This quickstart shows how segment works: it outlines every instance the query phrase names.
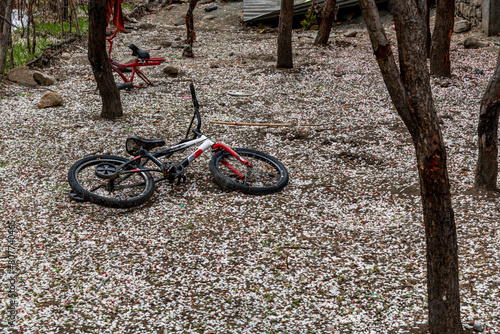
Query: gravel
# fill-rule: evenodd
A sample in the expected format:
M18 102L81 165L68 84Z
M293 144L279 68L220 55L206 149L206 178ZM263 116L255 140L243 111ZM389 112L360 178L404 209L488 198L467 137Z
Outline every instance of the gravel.
M72 59L59 61L43 70L58 79L54 87L31 89L5 82L0 85L0 166L2 222L15 221L17 229L18 330L24 333L346 333L423 333L427 331L426 252L418 180L412 143L387 94L365 31L360 29L356 37L325 48L313 47L312 32L293 31L294 70L275 70L276 31L238 27L228 30L198 31L194 59L181 59L179 49L163 48L149 53L164 57L181 71L179 78L165 78L161 67L145 70L156 86L121 92L125 116L113 122L99 118L101 103L89 65L71 60L86 58L81 46L70 50ZM183 137L192 113L188 81L196 84L206 133L234 147L248 147L267 152L283 162L291 176L289 185L279 194L257 197L222 190L212 182L208 167L209 155L201 156L187 171L187 183L179 186L160 182L152 199L142 207L128 210L111 209L68 200L67 170L77 159L94 154L125 155L124 142L129 135L164 139L172 145ZM495 66L497 49L467 50L460 43L471 34L452 35L452 76L446 88L438 77L431 81L448 153L448 164L459 243L461 308L463 324L481 323L485 333L499 333L500 206L498 195L472 191L477 150L476 130L480 100ZM128 42L150 51L159 45L158 36L172 40L184 31L157 22L157 30L121 35L113 53L128 58ZM216 125L209 121L285 123L296 122L299 126L277 128ZM35 106L48 89L59 93L65 101L62 107L39 109ZM0 311L2 333L9 333L5 306ZM360 26L339 25L333 33L340 36ZM0 300L7 301L8 281L3 274ZM255 93L250 97L227 96L229 90ZM2 271L6 270L7 258L1 260ZM395 33L388 28L389 37L395 41ZM300 126L305 123L321 125L313 127Z

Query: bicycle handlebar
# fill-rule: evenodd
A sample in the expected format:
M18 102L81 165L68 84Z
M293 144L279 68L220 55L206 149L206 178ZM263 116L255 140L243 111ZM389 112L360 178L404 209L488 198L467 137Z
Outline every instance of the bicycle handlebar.
M201 117L199 111L199 104L196 97L196 93L195 90L194 85L191 81L190 86L190 90L192 98L194 109L194 114L189 126L186 136L186 140L188 138L191 131L191 128L193 124L195 117L197 118L197 125L196 129L193 129L193 133L198 137L201 136L201 123L202 125Z
M197 100L195 90L194 85L191 81L190 85L190 89L192 97L194 109L195 109L195 114L197 118L198 124L196 130L199 131L200 131L201 127L201 122L202 124L201 117L199 111L199 104Z

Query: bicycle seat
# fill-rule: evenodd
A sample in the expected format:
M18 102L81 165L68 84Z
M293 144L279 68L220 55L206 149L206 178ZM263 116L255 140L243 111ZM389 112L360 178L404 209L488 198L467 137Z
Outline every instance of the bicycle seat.
M136 46L134 44L130 44L128 47L132 50L134 56L136 56L141 59L149 59L150 57L149 53L145 51L140 49Z
M154 149L152 148L160 147L165 145L165 141L161 139L156 139L150 140L142 138L135 136L127 138L126 143L126 152L132 155L137 155L139 152L140 148L147 150Z

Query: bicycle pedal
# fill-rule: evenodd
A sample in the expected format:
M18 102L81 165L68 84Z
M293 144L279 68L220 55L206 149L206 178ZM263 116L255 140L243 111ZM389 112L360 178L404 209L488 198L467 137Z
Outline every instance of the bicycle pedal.
M68 193L69 198L74 201L79 202L87 202L87 201L77 194L72 190L71 189Z
M180 185L182 183L185 183L186 181L186 176L182 175L183 176L179 176L177 179L177 184ZM181 181L182 179L182 182Z

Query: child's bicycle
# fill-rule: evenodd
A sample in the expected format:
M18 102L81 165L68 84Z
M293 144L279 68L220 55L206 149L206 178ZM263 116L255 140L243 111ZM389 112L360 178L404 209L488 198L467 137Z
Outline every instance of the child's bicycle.
M261 195L274 193L280 191L287 185L289 178L286 168L274 157L256 150L244 148L238 148L232 149L224 144L214 142L201 133L201 118L193 84L191 82L190 87L194 108L194 113L185 138L172 147L155 152L149 150L166 145L162 139L149 140L134 136L126 139L126 152L135 157L131 159L115 156L105 155L89 156L78 161L69 169L68 180L71 187L70 197L78 201L88 201L99 205L116 208L129 208L143 204L152 196L155 188L155 183L166 179L172 184L175 180L179 183L186 181L184 173L189 164L198 157L206 150L211 148L215 151L208 165L216 183L222 187L253 195ZM159 161L161 157L169 158L176 152L181 151L198 144L198 148L180 162L166 161ZM154 179L151 173L159 173L160 177ZM191 130L196 117L197 123L196 129ZM189 138L191 131L194 136Z
M128 46L132 51L132 55L136 57L135 61L132 63L120 63L112 59L111 54L113 43L113 39L117 36L118 29L114 29L112 36L105 39L109 42L108 55L112 69L123 79L124 83L116 85L120 89L138 87L136 88L152 86L154 85L138 67L151 66L157 66L166 61L165 58L154 57L150 57L149 53L132 44ZM147 86L135 85L133 82L135 75L142 79ZM131 68L132 72L129 78L126 77L123 72Z

